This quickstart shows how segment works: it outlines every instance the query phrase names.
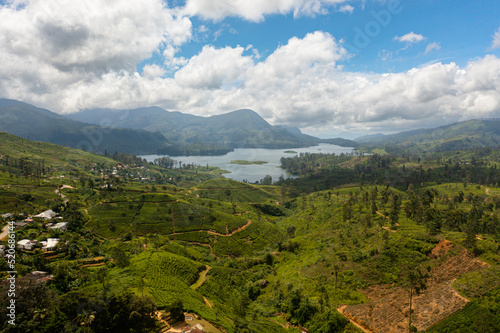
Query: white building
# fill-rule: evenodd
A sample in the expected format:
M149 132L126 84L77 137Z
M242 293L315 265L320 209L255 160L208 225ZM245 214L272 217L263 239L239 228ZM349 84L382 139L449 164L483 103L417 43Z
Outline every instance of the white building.
M50 229L59 230L59 231L63 231L67 230L67 226L68 222L60 222L53 225L49 226Z
M55 250L57 245L59 242L59 238L48 238L47 241L41 241L42 247L42 251L53 251Z
M49 220L56 216L58 214L52 210L48 210L34 216L36 218L40 218L45 220Z
M37 242L36 240L23 239L23 240L18 241L17 244L18 249L27 250L31 250L36 246Z

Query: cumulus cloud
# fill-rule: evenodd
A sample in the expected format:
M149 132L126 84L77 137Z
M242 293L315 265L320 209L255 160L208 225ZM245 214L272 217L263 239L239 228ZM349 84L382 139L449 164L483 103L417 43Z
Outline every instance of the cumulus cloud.
M425 37L419 34L415 34L413 31L402 36L395 36L394 39L396 41L410 43L416 43L421 41L425 39Z
M344 13L348 13L352 14L354 10L354 7L350 5L347 4L342 6L337 10L340 12Z
M191 22L174 10L168 9L161 0L145 0L140 2L116 1L112 5L94 0L53 8L54 2L33 1L21 6L8 5L0 8L0 96L22 100L59 112L73 112L87 108L131 108L156 105L169 109L205 116L245 108L254 109L272 123L293 125L308 129L310 133L331 129L384 130L443 124L452 120L500 116L500 59L492 55L472 60L465 68L453 63L437 63L399 73L379 74L347 71L341 66L349 56L342 43L329 34L319 31L290 39L261 57L258 50L251 45L219 48L207 45L196 55L188 59L177 56L182 43L191 38ZM140 74L136 66L153 54L161 55L161 60L144 67ZM418 41L418 37L402 37L404 42ZM281 1L267 1L273 9ZM291 0L288 4L302 5L306 3ZM300 7L289 6L289 12Z
M206 19L217 21L229 16L237 16L252 21L263 21L265 15L274 14L284 14L293 12L294 16L304 15L308 16L327 13L330 6L347 2L349 0L256 0L252 1L236 0L213 0L209 1L203 0L187 0L183 13L190 16L198 15Z
M424 54L428 54L430 52L434 50L438 50L442 48L441 47L440 44L436 42L433 42L428 44L424 53Z
M494 34L492 43L491 48L494 49L500 48L500 28L498 28Z
M165 69L156 64L150 64L152 65L147 65L143 67L142 76L149 78L161 77L162 76L166 73Z
M182 86L204 89L220 89L224 83L231 84L239 80L243 79L245 70L253 64L251 56L243 56L244 48L239 46L235 48L228 47L221 49L217 49L212 46L205 46L199 54L193 57L188 61L187 65L175 73L175 80Z
M163 45L180 45L191 38L191 23L188 18L175 15L174 11L166 7L162 0L145 0L140 2L91 0L80 2L32 0L21 2L10 2L0 7L0 56L2 63L0 70L0 93L5 96L15 96L37 102L47 103L61 88L81 82L90 81L108 73L124 71L133 72L141 61L148 58Z
M191 24L188 18L176 18L161 0L149 0L138 2L121 1L115 2L92 0L81 2L64 2L33 0L20 10L8 6L0 8L0 44L4 52L16 57L35 56L39 61L63 71L82 71L102 74L109 70L133 69L137 63L146 58L164 42L180 44L189 39L191 32Z

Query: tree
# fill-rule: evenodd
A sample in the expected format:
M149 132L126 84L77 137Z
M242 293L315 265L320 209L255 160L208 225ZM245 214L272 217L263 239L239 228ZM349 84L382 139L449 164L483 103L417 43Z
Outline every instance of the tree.
M272 177L269 175L265 175L265 176L261 181L261 185L272 185Z
M342 205L342 217L344 221L347 221L352 219L353 215L353 201L352 197Z
M185 318L183 310L183 301L180 299L175 299L170 305L169 309L170 315L171 318L173 322L180 322L184 321Z
M475 227L471 220L469 223L466 223L461 226L461 229L464 233L466 237L464 241L464 246L470 250L470 251L474 251L476 247L476 242Z
M426 284L426 280L429 278L429 274L417 266L407 266L403 277L402 283L402 287L408 292L409 296L409 325L408 323L409 332L416 332L416 328L412 324L412 315L413 311L412 306L413 295L419 296L421 292L427 288Z
M128 254L120 247L117 247L113 249L112 254L114 261L118 267L122 268L127 267L130 263L130 259Z
M422 210L422 207L420 199L413 189L413 185L410 185L408 189L409 200L406 203L404 208L405 212L407 218L411 218L413 219L418 223L420 222L420 218Z
M324 313L315 315L309 327L313 332L331 333L344 332L344 328L349 324L349 320L345 317L341 315L338 311L334 310L330 310Z
M433 208L427 208L424 210L423 219L424 223L431 234L436 234L441 231L442 221L441 215L440 212Z
M397 193L393 193L391 197L391 205L389 217L390 219L391 227L393 227L397 224L399 220L400 204L401 204L399 195Z
M334 286L334 290L336 294L337 289L338 275L340 271L340 264L337 262L335 262L333 266L333 270L332 275L333 273L335 279Z
M291 225L287 227L286 231L287 235L289 238L293 238L295 235L296 227L293 225Z
M34 283L30 279L16 278L15 305L16 314L15 321L16 326L8 324L9 317L7 315L10 311L8 307L12 298L8 296L9 288L3 288L0 292L0 315L2 319L0 322L0 332L41 332L39 328L44 326L47 314L52 317L52 312L57 306L59 301L59 297L56 291L47 287L46 283Z
M317 311L317 309L310 301L308 297L302 296L300 290L293 290L291 294L287 304L287 311L290 316L290 321L293 323L305 324Z
M97 279L105 288L106 281L108 276L107 269L106 267L101 267L97 272Z
M361 173L359 177L361 184L361 186L363 186L365 178L365 176L364 172L361 172Z
M73 231L75 231L81 229L85 223L83 213L79 210L79 206L77 204L71 203L67 203L65 208L62 214L64 218L68 223L68 230Z

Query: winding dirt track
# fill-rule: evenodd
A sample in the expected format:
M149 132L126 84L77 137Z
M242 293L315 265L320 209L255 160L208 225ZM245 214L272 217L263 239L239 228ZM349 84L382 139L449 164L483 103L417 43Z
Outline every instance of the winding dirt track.
M246 224L234 230L230 233L223 234L212 231L207 231L208 234L215 235L223 237L229 237L233 235L246 229L252 222L251 220L248 220ZM226 229L227 231L227 227L226 225ZM201 230L199 231L204 231L202 230Z
M223 234L215 231L209 230L200 229L198 230L192 230L186 231L174 232L171 234L166 235L176 235L186 233L206 232L207 234L220 236L221 237L228 237L232 236L236 233L240 232L246 229L252 222L251 220L248 220L246 224L230 232L231 233Z
M204 231L208 233L208 234L215 235L223 237L229 237L233 235L246 229L252 222L251 220L247 220L249 221L244 225L232 231L231 233L227 234L223 234L212 231L206 230L199 230L182 232L174 233L173 235L177 234L186 233L202 232ZM210 254L218 260L221 258L214 256L212 245L203 243L197 242L189 242L188 240L188 243L197 245L206 246L210 248Z
M191 286L192 289L195 290L202 286L205 281L206 281L208 272L211 268L211 266L206 265L207 269L202 272L201 273L199 278L196 283Z
M8 235L9 224L8 226L8 224L2 229L2 233L0 235L0 240L1 240Z
M373 331L367 329L356 322L349 314L344 312L344 310L347 306L348 305L344 305L337 308L337 311L349 319L352 324L353 324L357 327L364 332L369 333L373 333Z

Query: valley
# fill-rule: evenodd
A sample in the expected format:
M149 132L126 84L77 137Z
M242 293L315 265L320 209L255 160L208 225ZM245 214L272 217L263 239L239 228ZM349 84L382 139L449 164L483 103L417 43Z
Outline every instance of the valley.
M500 42L500 1L275 0L271 1L211 0L72 1L0 0L0 333L500 333Z
M413 290L412 325L417 331L444 332L467 329L477 331L487 326L494 332L498 327L499 281L500 181L498 150L481 148L456 154L424 155L361 155L357 153L334 154L323 151L293 155L282 151L281 166L296 177L264 185L262 181L253 184L222 178L223 169L165 158L147 159L119 153L108 157L2 134L0 157L0 206L5 222L16 221L16 240L38 241L32 249L16 249L17 282L20 287L17 304L22 314L17 329L25 331L33 326L41 333L56 328L76 329L75 318L82 318L78 327L93 331L116 331L124 325L146 332L165 332L183 322L183 314L197 317L215 332L407 332L409 325L409 288ZM65 230L50 229L54 223L31 217L50 208L68 225ZM45 272L47 278L30 286L27 282L35 271ZM58 245L49 252L41 247L42 241L58 238ZM43 308L45 319L35 316ZM133 322L127 319L128 313L135 313ZM37 303L27 302L33 296ZM0 262L5 270L6 259Z

